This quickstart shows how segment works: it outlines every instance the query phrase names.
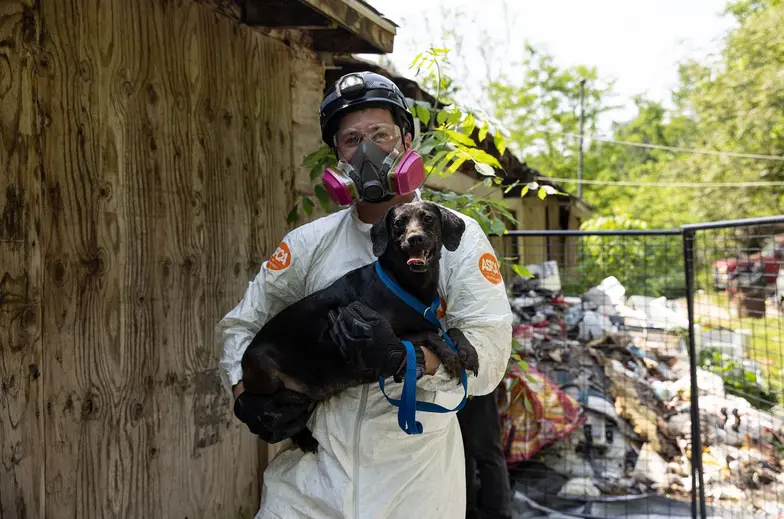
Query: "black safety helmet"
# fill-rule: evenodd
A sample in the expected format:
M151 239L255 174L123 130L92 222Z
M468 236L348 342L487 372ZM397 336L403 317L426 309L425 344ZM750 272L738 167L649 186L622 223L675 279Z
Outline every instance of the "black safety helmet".
M323 141L329 146L334 149L333 137L338 127L340 119L349 112L362 108L371 108L376 107L389 109L392 113L396 124L401 127L402 134L413 133L414 129L414 119L408 107L405 97L396 84L386 77L379 74L367 71L345 74L334 83L326 93L320 109L320 123Z

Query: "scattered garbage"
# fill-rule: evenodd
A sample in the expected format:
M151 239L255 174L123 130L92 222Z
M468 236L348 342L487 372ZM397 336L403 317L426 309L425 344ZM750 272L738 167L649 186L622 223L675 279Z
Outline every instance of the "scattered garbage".
M510 303L515 315L513 333L516 354L506 375L507 402L502 409L502 442L515 486L515 501L522 517L558 517L579 511L582 517L627 506L626 499L670 510L682 510L687 517L692 485L691 373L687 349L688 318L684 309L668 299L626 294L624 286L612 275L580 296L563 294L557 263L526 266L535 278L519 278L510 284ZM703 475L709 514L743 513L784 514L775 497L784 493L784 410L759 396L768 391L760 364L744 358L749 346L747 330L696 329L700 363L695 376L699 390ZM729 379L746 381L737 389Z

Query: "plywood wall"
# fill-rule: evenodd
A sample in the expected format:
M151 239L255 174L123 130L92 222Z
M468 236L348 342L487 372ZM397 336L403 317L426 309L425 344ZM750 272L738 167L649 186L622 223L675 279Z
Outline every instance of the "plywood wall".
M39 123L34 92L38 56L37 47L38 32L34 10L23 2L0 2L0 130L0 517L43 517L44 487L44 390L41 365L43 341L42 324L43 273L41 232L43 231L40 150L37 128Z
M287 229L285 217L293 199L290 47L252 31L190 0L29 0L13 0L0 3L0 298L0 515L12 517L142 517L252 517L258 506L258 441L232 416L230 401L220 386L213 334L214 324L240 299L248 283Z

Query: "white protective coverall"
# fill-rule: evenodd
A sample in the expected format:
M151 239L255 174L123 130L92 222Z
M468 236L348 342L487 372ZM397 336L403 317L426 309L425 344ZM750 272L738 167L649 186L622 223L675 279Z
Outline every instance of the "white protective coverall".
M318 452L305 454L290 443L272 459L265 472L260 510L255 519L409 519L416 516L430 519L461 518L465 515L465 472L462 440L456 413L415 413L424 430L422 435L408 435L398 427L397 409L386 400L376 383L346 390L317 405L307 424L320 445ZM374 262L369 224L360 221L353 206L292 230L249 285L242 301L216 326L216 339L223 349L219 369L227 391L242 378L241 358L249 342L265 322L288 305L327 286L350 271ZM493 249L476 220L456 212L466 223L466 229L457 251L441 250L439 291L443 303L437 314L447 328L459 327L478 352L479 376L468 373L469 395L489 394L502 379L510 355L512 314ZM461 400L464 392L458 380L450 379L441 365L434 376L426 375L417 381L417 400L435 403L452 410ZM391 398L399 399L403 386L389 379L385 389Z

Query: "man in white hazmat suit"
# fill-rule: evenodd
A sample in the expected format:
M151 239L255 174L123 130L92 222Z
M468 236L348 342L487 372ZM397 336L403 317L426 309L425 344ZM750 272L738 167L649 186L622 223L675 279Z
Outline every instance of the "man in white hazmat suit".
M249 285L242 301L217 324L216 336L224 351L219 364L223 383L235 398L235 414L266 441L278 442L306 423L319 445L317 453L307 453L289 446L276 455L265 471L259 519L358 519L463 518L466 504L463 446L456 413L416 413L424 433L408 435L398 426L397 409L388 402L376 384L351 388L317 405L310 415L308 398L286 391L280 396L265 397L243 393L241 358L250 341L265 322L290 304L333 283L347 272L374 262L370 231L392 205L417 199L417 192L399 194L383 176L378 151L396 154L410 148L414 122L402 93L390 80L377 74L365 72L343 76L327 93L321 108L322 136L343 162L351 205L347 208L292 230ZM479 376L468 375L468 394L488 395L501 381L510 354L512 315L493 249L476 221L457 212L467 226L456 251L441 251L439 290L442 302L437 315L448 328L459 328L476 349L479 361ZM416 381L418 401L433 402L447 409L454 409L465 395L461 383L448 375L435 355L419 346L416 359L423 375ZM386 387L390 398L400 398L402 386L389 380Z

